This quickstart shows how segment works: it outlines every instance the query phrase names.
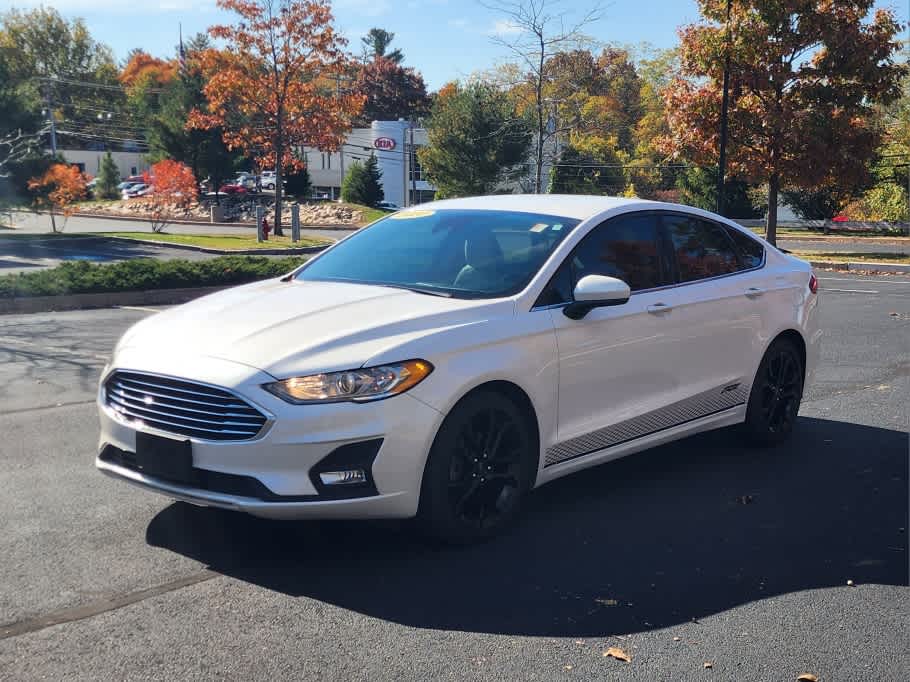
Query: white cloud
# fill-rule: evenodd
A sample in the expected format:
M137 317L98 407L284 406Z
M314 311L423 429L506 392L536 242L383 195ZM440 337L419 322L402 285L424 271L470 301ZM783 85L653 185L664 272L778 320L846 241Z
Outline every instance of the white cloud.
M495 21L488 33L491 35L500 36L517 35L525 31L522 27L507 19L501 19Z

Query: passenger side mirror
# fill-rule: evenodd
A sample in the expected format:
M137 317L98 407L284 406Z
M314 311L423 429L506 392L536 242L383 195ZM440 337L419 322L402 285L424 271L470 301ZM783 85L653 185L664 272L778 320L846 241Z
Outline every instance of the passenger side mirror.
M631 293L629 285L625 282L617 278L599 275L588 275L581 278L574 289L574 301L566 306L563 310L564 314L571 319L576 320L582 319L593 309L599 307L622 305L629 300Z

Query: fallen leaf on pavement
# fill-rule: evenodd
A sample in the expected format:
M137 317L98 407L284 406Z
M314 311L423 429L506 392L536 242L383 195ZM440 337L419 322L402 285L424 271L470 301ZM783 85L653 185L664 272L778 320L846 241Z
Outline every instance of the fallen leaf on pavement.
M616 647L611 647L603 652L603 657L611 657L617 660L627 662L631 662L631 658L625 651L620 648Z
M713 667L713 663L711 662L705 662L704 664L704 668L707 669L712 669Z
M818 682L818 679L816 675L809 673L803 673L796 678L798 682Z
M678 637L678 636L673 638L673 641L680 641L681 639L682 638Z

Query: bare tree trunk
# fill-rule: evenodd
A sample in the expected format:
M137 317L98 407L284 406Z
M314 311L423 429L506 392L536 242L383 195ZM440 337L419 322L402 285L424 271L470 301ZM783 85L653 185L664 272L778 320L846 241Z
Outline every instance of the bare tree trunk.
M778 198L780 179L778 174L775 173L770 176L769 183L767 212L766 227L766 240L771 244L776 246L776 237Z
M52 231L56 234L57 230L55 218L55 213L53 207L54 206L51 206L49 212L51 219L52 227Z

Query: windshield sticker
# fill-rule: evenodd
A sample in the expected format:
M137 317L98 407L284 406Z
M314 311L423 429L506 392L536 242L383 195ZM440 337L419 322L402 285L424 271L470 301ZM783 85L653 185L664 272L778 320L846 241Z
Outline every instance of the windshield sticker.
M436 212L432 210L413 210L411 211L400 211L389 216L389 219L396 220L402 220L432 216Z
M530 231L537 233L541 232L547 229L548 225L547 223L537 223L530 227Z
M552 230L555 231L559 231L563 228L563 224L555 224L552 226Z

